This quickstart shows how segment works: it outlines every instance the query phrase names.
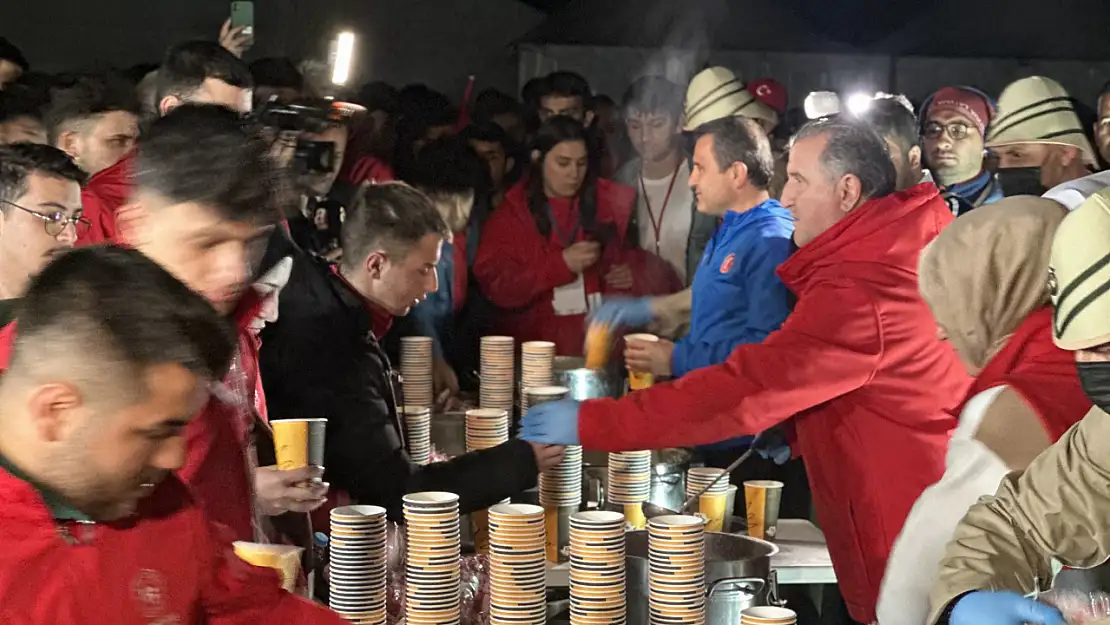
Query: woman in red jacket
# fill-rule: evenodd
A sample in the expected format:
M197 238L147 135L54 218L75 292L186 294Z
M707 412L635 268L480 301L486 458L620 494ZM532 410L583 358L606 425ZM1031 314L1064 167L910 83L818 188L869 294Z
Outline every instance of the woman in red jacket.
M581 355L584 341L586 313L600 304L602 293L641 294L679 290L678 279L660 272L657 263L627 247L626 236L635 201L635 190L598 177L590 171L586 131L577 120L560 116L549 119L536 134L533 153L534 167L530 176L510 190L505 200L486 223L473 272L486 296L501 309L499 330L521 341L542 340L555 342L558 355Z

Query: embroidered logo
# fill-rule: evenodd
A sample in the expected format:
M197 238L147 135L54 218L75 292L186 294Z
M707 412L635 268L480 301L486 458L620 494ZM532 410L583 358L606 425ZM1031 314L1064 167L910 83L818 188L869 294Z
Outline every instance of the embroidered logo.
M721 265L720 270L720 274L725 274L729 273L732 268L734 264L735 258L735 254L729 254L724 260Z
M760 96L765 97L771 94L771 89L769 85L763 84L758 87L756 91L756 95Z

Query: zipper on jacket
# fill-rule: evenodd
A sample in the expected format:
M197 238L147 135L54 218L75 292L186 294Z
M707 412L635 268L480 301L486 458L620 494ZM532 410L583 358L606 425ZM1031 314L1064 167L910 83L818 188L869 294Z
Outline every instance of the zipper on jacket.
M57 533L68 545L87 545L92 543L95 538L96 530L96 523L92 521L61 521L57 523Z

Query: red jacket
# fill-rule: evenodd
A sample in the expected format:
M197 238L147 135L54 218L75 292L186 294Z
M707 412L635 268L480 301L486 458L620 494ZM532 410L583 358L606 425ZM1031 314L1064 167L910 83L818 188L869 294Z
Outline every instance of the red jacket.
M545 239L537 227L528 203L528 186L525 180L510 190L502 204L494 211L485 224L473 272L484 294L501 310L498 330L514 337L520 342L538 340L555 341L558 355L581 355L585 338L585 314L556 316L552 303L554 288L575 282L576 276L566 265L562 254L568 242L560 240L559 232L569 237L577 231L571 243L590 240L590 236L579 227L578 200L556 199L549 201L555 221L550 234ZM597 182L597 225L611 225L615 238L606 244L601 260L583 274L586 295L595 297L604 291L602 275L619 260L636 198L634 189L602 179Z
M115 625L186 624L232 625L260 623L293 625L303 623L338 625L346 622L325 608L316 606L282 590L275 571L251 566L236 557L229 541L208 521L183 484L171 476L140 504L136 515L122 521L88 526L54 519L34 486L0 469L0 622L10 625L64 625L109 622ZM70 544L58 532L61 523L81 544Z
M185 464L179 471L179 476L187 483L210 519L229 528L234 540L251 541L256 539L255 532L252 477L255 459L249 456L250 434L254 416L251 410L263 404L254 339L247 327L247 322L258 310L257 296L252 289L243 299L235 316L239 330L239 351L231 370L220 385L221 396L212 396L199 415L186 426L187 453ZM0 371L7 370L17 329L17 321L0 330Z
M933 184L924 184L861 206L780 265L779 276L798 297L797 307L781 328L760 343L739 346L725 363L689 373L678 380L634 393L622 400L585 401L580 411L579 434L585 448L614 451L698 445L759 432L793 417L799 450L805 459L815 505L824 530L841 589L853 620L865 623L875 620L875 605L889 550L916 498L942 475L948 438L958 419L954 416L971 383L951 348L937 339L934 319L918 292L916 272L920 251L954 218Z
M392 167L386 162L372 155L367 155L345 162L338 175L338 179L357 186L367 182L374 183L380 183L394 181L396 176Z
M82 191L83 217L91 223L88 231L78 238L77 245L81 246L115 241L118 233L116 218L118 209L130 199L134 185L132 174L134 167L134 151L125 156L114 165L103 170L92 176Z
M1073 425L1081 420L1092 406L1079 381L1073 353L1059 348L1053 343L1052 324L1052 308L1046 307L1030 314L977 377L968 398L994 387L1007 385L1021 396L1034 410L1042 422L1051 440L1056 441Z

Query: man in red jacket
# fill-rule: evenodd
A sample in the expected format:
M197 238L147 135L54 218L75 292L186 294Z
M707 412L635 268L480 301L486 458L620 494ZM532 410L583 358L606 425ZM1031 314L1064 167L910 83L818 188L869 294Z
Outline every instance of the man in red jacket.
M117 625L279 623L342 624L339 616L283 591L276 573L242 563L173 473L185 460L184 430L208 396L210 384L229 367L234 347L232 331L200 296L137 251L108 246L71 251L48 266L33 282L23 303L22 331L16 343L13 362L0 384L0 623L27 625L65 625L106 621Z
M190 485L210 519L229 527L237 540L254 540L261 535L263 516L278 516L288 511L307 512L323 504L326 485L295 486L323 473L317 469L278 470L274 467L257 467L254 432L263 426L257 416L262 402L254 344L248 328L261 304L248 288L252 263L256 264L287 200L284 176L269 156L269 144L257 133L244 127L239 115L225 107L210 105L185 105L153 122L140 142L136 163L138 173L134 195L119 212L120 237L179 278L239 327L239 348L233 366L214 396L187 428L188 454L179 476ZM0 332L0 368L7 368L6 353L20 321Z
M217 104L241 113L250 113L252 80L248 66L230 52L215 42L192 41L173 46L167 52L158 73L156 96L157 115L165 115L178 106L186 103ZM117 212L131 197L134 185L134 152L130 151L112 165L95 173L83 191L82 198L86 218L91 224L89 229L78 238L78 246L116 240L118 232Z
M971 384L951 348L937 339L934 321L918 293L916 273L920 252L953 217L933 184L922 184L894 194L895 172L880 137L858 121L827 120L808 124L794 140L782 203L794 214L797 251L777 272L798 297L797 307L782 327L759 344L740 345L723 364L696 370L678 380L629 395L626 399L547 404L530 410L523 424L523 438L539 443L580 444L591 449L618 451L704 444L730 437L755 434L789 419L796 431L794 449L806 459L815 504L851 618L864 624L874 621L876 598L890 548L917 496L942 475L947 440L956 423L953 414Z

